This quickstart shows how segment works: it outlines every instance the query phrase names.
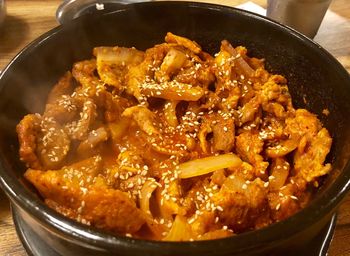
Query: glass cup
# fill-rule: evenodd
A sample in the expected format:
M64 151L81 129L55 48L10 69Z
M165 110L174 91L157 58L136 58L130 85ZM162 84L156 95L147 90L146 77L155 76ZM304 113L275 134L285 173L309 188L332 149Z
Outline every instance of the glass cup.
M267 9L267 16L281 23L289 26L297 30L307 36L312 38L316 35L321 23L328 8L332 0L268 0Z

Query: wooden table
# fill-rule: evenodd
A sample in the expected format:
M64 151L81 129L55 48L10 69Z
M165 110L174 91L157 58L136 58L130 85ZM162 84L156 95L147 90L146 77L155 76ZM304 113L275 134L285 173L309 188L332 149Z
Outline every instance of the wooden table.
M11 59L28 43L43 33L58 25L55 19L55 12L58 6L63 1L57 0L8 0L8 15L4 26L0 31L0 70L4 68ZM330 9L333 12L327 15L315 40L318 42L336 57L350 73L350 0L333 0ZM14 256L27 255L17 237L10 212L9 203L4 193L0 189L0 255ZM334 238L330 248L329 255L334 256L350 255L350 243L348 242L350 238L350 196L348 196L340 208ZM246 2L246 0L200 0L204 2L214 2L234 6ZM266 7L266 1L262 0L255 0L251 2L258 3L261 7Z

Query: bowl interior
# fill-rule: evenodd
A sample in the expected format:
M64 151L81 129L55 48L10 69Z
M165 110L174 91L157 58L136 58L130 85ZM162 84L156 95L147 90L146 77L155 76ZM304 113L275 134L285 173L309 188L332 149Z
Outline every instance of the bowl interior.
M167 31L185 36L196 41L207 51L212 54L219 50L221 40L227 39L235 46L242 45L248 48L248 55L266 59L267 68L270 72L284 75L288 80L294 104L297 108L306 108L317 114L333 137L334 141L329 159L332 163L334 171L327 178L324 185L312 204L302 212L310 214L319 208L316 204L322 203L324 209L329 211L332 196L336 199L346 188L350 170L346 167L349 161L350 145L350 108L349 104L350 94L350 81L349 76L339 63L320 47L299 34L264 18L239 10L207 4L161 2L159 3L146 3L127 6L113 13L83 17L62 27L57 28L38 39L18 55L12 63L4 70L0 80L0 149L2 182L8 193L18 196L18 203L30 200L36 203L40 209L48 210L35 195L35 191L22 177L25 167L18 159L18 144L15 130L15 126L26 113L42 112L48 91L66 71L71 69L74 62L90 58L92 54L92 48L96 46L117 46L134 47L142 50L162 42ZM297 214L296 219L289 222L302 220L302 214ZM321 113L327 108L331 114L327 116Z

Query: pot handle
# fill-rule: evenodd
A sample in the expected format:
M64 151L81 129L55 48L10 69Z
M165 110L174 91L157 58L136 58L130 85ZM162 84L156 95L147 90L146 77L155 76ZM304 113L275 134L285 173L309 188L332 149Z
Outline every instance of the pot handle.
M106 12L115 11L123 8L127 4L141 2L146 2L143 0L65 0L58 8L56 12L56 18L59 23L62 24L66 23L74 19L83 15L92 14L99 11Z

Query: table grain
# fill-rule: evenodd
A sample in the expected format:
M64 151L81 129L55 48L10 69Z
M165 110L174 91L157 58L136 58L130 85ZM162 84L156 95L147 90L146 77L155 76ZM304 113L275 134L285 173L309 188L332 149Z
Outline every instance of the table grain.
M34 39L54 27L58 25L55 19L55 13L57 8L62 1L58 0L11 0L7 1L8 14L4 23L0 30L0 70L4 68L17 53L26 45ZM325 19L315 40L331 53L350 73L350 0L333 0L330 9L331 13L327 14ZM9 202L4 193L0 189L0 256L20 256L27 255L16 234L11 215ZM333 240L330 247L329 256L343 256L350 255L350 196L347 196L339 209L336 228ZM232 6L246 2L246 0L201 0L197 2L209 2ZM262 0L253 0L253 2L263 7L266 7L266 1Z

